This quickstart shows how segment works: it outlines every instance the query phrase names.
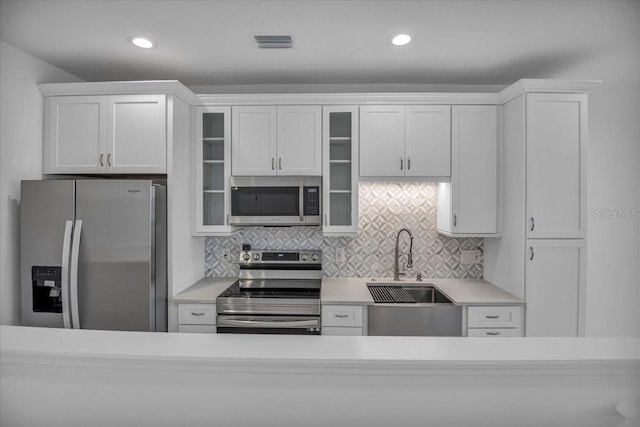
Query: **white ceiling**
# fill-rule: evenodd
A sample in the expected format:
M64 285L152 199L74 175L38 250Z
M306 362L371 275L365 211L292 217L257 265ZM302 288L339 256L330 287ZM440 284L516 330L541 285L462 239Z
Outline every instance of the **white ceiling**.
M638 48L638 39L620 33L617 28L636 28L640 20L639 1L347 1L278 1L274 0L252 1L120 1L0 0L0 39L88 81L177 79L190 86L263 84L424 84L507 85L521 78L548 78L579 62L618 49ZM286 50L258 50L253 38L254 34L292 34L295 48ZM128 44L126 36L144 34L158 42L157 48L150 50L137 49ZM399 31L413 35L413 43L404 47L393 47L387 39Z

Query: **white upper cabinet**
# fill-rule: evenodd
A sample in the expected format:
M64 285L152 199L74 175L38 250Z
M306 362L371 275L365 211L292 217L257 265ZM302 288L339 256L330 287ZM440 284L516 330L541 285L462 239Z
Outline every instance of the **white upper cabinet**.
M115 95L113 96L64 96L46 97L45 104L44 172L49 174L70 173L82 174L87 173L166 173L166 149L167 145L166 110L166 95Z
M60 96L45 98L44 172L48 174L65 173L101 173L105 171L106 159L107 98L103 96Z
M118 95L108 97L107 160L107 168L110 173L166 173L166 141L167 137L166 120L166 95Z
M228 224L230 209L230 194L229 179L231 172L231 107L211 107L205 106L195 108L195 137L193 147L195 182L195 197L194 234L211 235L227 235L232 231L232 227Z
M527 94L526 108L527 122L526 126L527 186L527 238L585 238L586 214L586 149L587 123L586 94L553 94Z
M318 106L277 106L277 175L321 175L322 171L322 109Z
M448 177L450 173L451 155L450 106L432 105L407 106L390 105L388 106L361 106L360 111L361 132L360 147L360 176L373 177Z
M276 175L276 106L243 106L232 108L232 175Z
M232 174L240 176L301 175L321 175L322 163L322 124L321 106L241 106L232 108Z
M323 200L323 234L328 235L356 235L358 228L358 106L324 106L323 111Z
M391 106L360 106L360 176L404 176L405 116L404 106L389 105Z
M497 107L479 105L477 106L452 106L452 158L451 183L441 182L438 187L437 231L447 235L478 235L495 235L498 231L497 227L498 199L497 164L498 160L497 137Z
M448 177L451 173L451 106L407 106L405 111L406 127L406 142L405 146L406 164L405 176L436 176Z

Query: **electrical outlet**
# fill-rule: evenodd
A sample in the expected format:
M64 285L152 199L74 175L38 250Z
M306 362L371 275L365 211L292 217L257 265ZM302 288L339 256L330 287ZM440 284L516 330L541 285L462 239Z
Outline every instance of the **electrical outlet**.
M480 254L481 256L480 250L475 249L473 250L461 250L461 263L464 264L475 264L480 262Z
M336 249L336 262L340 264L341 264L345 263L346 259L345 258L345 251L344 247L341 247Z
M230 248L221 248L220 253L222 258L228 261L229 262L231 262L231 252Z

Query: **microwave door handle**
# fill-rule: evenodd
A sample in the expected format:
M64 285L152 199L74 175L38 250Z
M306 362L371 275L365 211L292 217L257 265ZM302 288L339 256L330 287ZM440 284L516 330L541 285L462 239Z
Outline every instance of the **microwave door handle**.
M299 184L299 218L301 223L305 222L304 221L304 181L300 181Z
M73 221L67 220L65 226L62 252L61 271L61 285L62 307L63 324L64 328L69 329L72 327L71 320L70 306L69 267L69 262L71 246L71 242L73 227Z

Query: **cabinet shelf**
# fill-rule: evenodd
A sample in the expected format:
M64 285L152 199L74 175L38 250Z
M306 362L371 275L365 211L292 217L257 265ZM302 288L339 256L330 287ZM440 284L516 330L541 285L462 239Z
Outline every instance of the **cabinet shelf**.
M202 138L203 142L224 142L224 137L204 137Z
M206 164L223 164L226 162L223 160L203 160L203 163Z
M348 136L344 136L346 137L330 137L329 139L331 143L346 143L350 142L352 138Z
M218 194L224 193L224 190L210 190L207 189L203 190L203 193L207 193Z
M350 164L353 162L350 160L330 160L330 163L333 164Z
M332 194L349 194L353 192L350 190L329 190L329 193Z

